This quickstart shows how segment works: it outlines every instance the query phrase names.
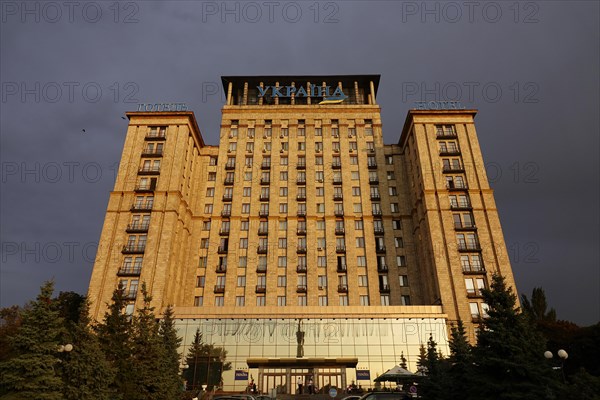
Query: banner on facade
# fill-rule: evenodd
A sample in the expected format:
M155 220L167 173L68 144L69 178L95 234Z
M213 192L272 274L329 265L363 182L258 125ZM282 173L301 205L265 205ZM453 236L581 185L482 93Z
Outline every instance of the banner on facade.
M356 373L356 380L370 380L370 370L357 370Z
M240 370L236 370L235 373L235 380L248 380L248 371Z

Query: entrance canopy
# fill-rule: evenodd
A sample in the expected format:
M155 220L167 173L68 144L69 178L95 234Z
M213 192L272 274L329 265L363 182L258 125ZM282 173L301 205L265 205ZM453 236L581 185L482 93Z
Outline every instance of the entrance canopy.
M247 363L249 368L281 368L290 367L305 368L328 367L338 367L355 368L358 362L358 358L248 358Z

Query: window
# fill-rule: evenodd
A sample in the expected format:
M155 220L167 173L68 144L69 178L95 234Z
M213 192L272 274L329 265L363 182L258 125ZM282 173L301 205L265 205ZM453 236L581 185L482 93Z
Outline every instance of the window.
M277 286L280 287L286 287L286 285L287 279L285 275L279 275L277 278Z
M361 287L367 287L368 285L368 279L367 275L359 275L358 278L358 286Z
M306 149L306 143L304 142L298 142L298 150L301 151L305 151Z
M284 269L287 265L287 257L285 256L279 256L278 259L278 267L284 267Z
M279 195L282 197L287 197L288 195L288 188L286 187L281 187L279 191Z
M380 297L380 301L382 306L389 306L390 304L390 300L389 295L381 295Z
M389 195L393 196L397 196L398 195L396 187L389 187Z
M287 203L280 203L279 206L279 213L283 214L287 214L288 210L288 206Z
M395 237L394 239L395 243L395 247L398 248L402 248L404 247L403 240L401 237Z
M405 305L406 306L411 305L410 295L402 295L401 298L401 305Z
M287 181L288 179L288 172L286 171L281 171L280 174L280 180L283 181Z
M203 222L203 226L202 230L207 231L209 231L211 227L211 221L205 221Z
M250 138L254 138L255 134L255 128L248 128L248 137Z
M203 305L203 296L196 296L194 299L194 306L199 307Z
M319 230L325 230L325 221L323 220L317 220L316 223L316 229Z
M280 165L285 166L289 165L288 164L288 157L286 156L280 158ZM287 147L286 145L286 149L287 151Z
M393 165L393 156L389 155L387 155L386 158L386 164L389 165Z
M327 296L325 295L322 295L318 296L318 305L321 306L327 306L328 304Z
M303 127L299 127L297 133L298 131L298 136L301 137L305 136L305 128Z
M253 157L251 156L245 158L245 166L251 168L253 165Z
M238 262L239 267L244 268L247 266L247 257L245 256L240 256L239 259L239 264Z
M287 248L287 238L279 238L278 241L278 248L283 249Z
M399 283L401 287L407 287L408 285L408 279L407 275L400 275L399 278Z
M352 151L356 151L357 149L357 142L352 141L350 142L349 143L349 147Z
M307 296L303 295L299 295L301 296L298 296L298 306L306 306L307 304Z
M392 222L392 226L394 230L401 230L401 221L399 220L393 220Z
M393 171L387 171L387 179L390 180L395 180L395 175Z
M248 231L249 229L249 221L247 220L242 220L240 224L240 230L243 231Z
M265 306L266 304L266 297L264 296L257 296L256 299L256 305L259 306Z
M203 288L205 285L205 276L197 276L196 283L196 287L199 288Z
M349 137L355 137L356 135L356 128L354 127L349 127L348 130Z
M230 142L228 148L228 152L235 152L237 148L237 143L235 142Z
M318 256L317 261L317 266L320 267L326 267L327 263L327 257L325 256ZM320 248L325 248L324 242L322 245L320 244L317 246Z
M315 142L315 151L318 152L322 152L323 150L323 142Z
M360 188L361 187L352 187L352 195L355 196L359 196L361 195Z
M207 249L209 248L209 242L208 238L203 238L201 239L200 248Z
M207 263L207 257L200 257L199 262L198 268L205 268Z
M342 306L348 306L349 302L348 300L348 296L346 295L340 295L339 298L339 305Z
M209 165L212 166L216 166L217 164L218 158L215 156L211 156L209 159Z
M246 285L246 276L244 275L239 275L241 276L237 276L237 287L245 287Z
M206 204L204 209L204 213L207 214L212 214L213 210L213 205L211 204Z
M221 307L224 306L224 296L216 296L215 299L215 306Z
M358 256L357 259L357 266L360 267L366 267L366 257L364 256Z
M213 189L215 188L207 188L206 197L214 197L215 190Z
M323 157L321 156L316 156L315 159L315 165L323 165Z
M315 128L315 136L322 136L323 132L322 134L322 128Z
M254 142L247 142L246 145L246 151L249 153L253 153L254 149Z
M323 197L324 195L324 187L316 187L316 196L319 197Z
M356 247L359 248L364 248L365 246L365 244L364 237L356 237Z
M243 203L242 206L242 211L240 211L244 214L249 214L250 212L250 203Z
M239 248L242 249L247 249L248 247L248 239L246 238L241 238L240 240L240 244Z
M251 188L249 187L244 187L243 190L243 197L251 197Z
M363 230L363 220L355 220L355 230Z
M245 304L245 297L243 296L236 296L236 306L244 306Z
M286 296L277 296L277 305L280 306L286 306Z
M359 172L357 171L352 171L351 174L351 180L359 180Z
M324 175L323 171L315 171L315 180L318 182L323 182L324 180Z
M324 213L325 211L325 207L324 203L317 203L317 213Z
M350 156L350 164L353 165L358 165L358 156L356 156L352 155L354 156Z
M354 203L353 205L353 209L354 213L362 213L362 207L361 203Z
M401 267L406 266L406 263L405 256L396 256L397 266Z
M327 287L327 276L325 275L319 275L318 278L318 285L319 289L323 289Z
M399 211L399 207L398 203L392 203L390 204L391 212L394 213L398 213Z
M287 221L285 220L281 220L283 221L279 221L279 230L282 231L286 231L287 229Z
M363 306L369 306L369 296L367 295L360 295L359 299L360 301L360 305Z
M471 314L473 319L478 319L480 315L479 310L478 304L474 302L470 303L469 303Z

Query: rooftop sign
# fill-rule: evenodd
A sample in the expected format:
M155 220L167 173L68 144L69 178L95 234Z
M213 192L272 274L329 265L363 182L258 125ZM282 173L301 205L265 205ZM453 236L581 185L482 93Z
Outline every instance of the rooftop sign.
M294 86L269 86L263 87L257 86L259 93L259 97L263 97L269 93L273 97L292 97L293 94L296 97L321 97L325 100L323 100L317 104L335 104L340 103L346 99L347 97L338 85L331 94L331 86L318 86L313 84L309 86L310 92L310 96L303 86L296 87Z

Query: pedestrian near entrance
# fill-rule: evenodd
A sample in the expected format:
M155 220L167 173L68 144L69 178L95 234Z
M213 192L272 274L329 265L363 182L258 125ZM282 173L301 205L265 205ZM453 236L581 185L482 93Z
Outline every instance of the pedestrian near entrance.
M308 382L308 390L309 394L314 394L314 392L313 381L311 377Z
M299 377L297 378L298 394L302 394L303 392L303 381L301 377Z

